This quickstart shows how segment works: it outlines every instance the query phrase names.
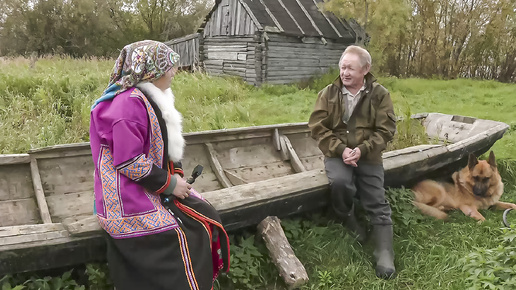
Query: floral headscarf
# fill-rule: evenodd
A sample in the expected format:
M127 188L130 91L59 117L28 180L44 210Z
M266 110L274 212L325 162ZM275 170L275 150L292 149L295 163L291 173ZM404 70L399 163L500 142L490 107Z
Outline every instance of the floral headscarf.
M91 109L93 110L100 102L112 99L117 95L143 81L147 81L151 82L158 79L179 62L179 55L169 47L163 43L156 41L148 40L144 40L127 45L123 48L115 63L107 89L103 93L101 97L97 99Z

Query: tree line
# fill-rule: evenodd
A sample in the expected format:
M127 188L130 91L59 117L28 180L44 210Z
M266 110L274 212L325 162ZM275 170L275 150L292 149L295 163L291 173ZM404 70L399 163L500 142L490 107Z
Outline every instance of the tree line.
M0 0L0 56L62 54L78 57L91 56L114 56L125 44L144 39L149 39L165 41L195 32L198 27L213 5L213 0Z
M325 8L343 17L354 17L366 30L370 37L369 47L373 52L376 65L382 72L401 77L415 76L422 77L439 77L451 79L461 77L487 79L494 79L505 82L516 82L516 0L331 0L324 4Z
M325 0L322 8L330 11L341 17L356 19L367 31L370 41L367 45L373 56L376 68L384 73L400 77L418 76L447 78L468 77L512 82L516 81L516 0ZM214 4L214 0L0 0L0 55L25 55L66 54L74 57L95 56L115 56L118 50L126 44L140 39L168 40L195 32Z

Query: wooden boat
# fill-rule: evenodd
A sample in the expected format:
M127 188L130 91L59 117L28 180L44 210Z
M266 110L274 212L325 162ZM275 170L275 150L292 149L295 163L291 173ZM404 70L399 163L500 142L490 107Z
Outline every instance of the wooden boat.
M100 229L92 213L93 197L93 165L88 142L55 146L32 150L26 154L0 155L0 274L38 270L84 263L104 259L105 251ZM204 165L204 171L194 185L220 212L225 226L230 231L259 223L264 217L272 215L281 217L324 207L327 203L328 182L324 172L323 156L310 136L306 123L298 123L220 130L185 134L187 145L183 165L186 173L198 164ZM387 187L405 185L432 172L446 168L465 159L470 152L479 155L488 150L509 128L505 123L468 117L431 113L413 116L426 127L429 138L441 140L440 144L416 146L383 153Z

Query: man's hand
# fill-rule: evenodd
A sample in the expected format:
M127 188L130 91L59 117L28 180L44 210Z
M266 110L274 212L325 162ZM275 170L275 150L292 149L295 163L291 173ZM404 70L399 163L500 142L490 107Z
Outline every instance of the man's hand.
M345 149L342 155L343 162L348 165L355 167L359 166L357 164L357 163L361 156L361 152L359 148L357 147L353 148L355 149L345 148Z
M183 199L189 196L192 186L186 182L187 181L180 176L181 175L175 174L174 174L173 178L176 178L177 182L175 188L174 187L173 194L178 198Z

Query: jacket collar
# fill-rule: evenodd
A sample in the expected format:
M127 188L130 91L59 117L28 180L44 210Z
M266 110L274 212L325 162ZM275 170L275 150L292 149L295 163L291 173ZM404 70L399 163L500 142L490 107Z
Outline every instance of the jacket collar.
M366 91L369 90L371 90L373 82L377 81L376 80L376 79L370 72L366 74L364 78L365 78L365 83ZM342 91L343 84L339 74L335 80L334 80L333 84L336 86Z

